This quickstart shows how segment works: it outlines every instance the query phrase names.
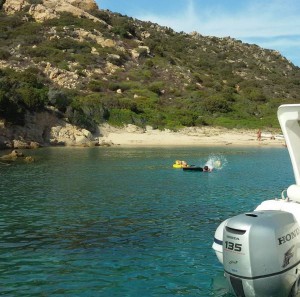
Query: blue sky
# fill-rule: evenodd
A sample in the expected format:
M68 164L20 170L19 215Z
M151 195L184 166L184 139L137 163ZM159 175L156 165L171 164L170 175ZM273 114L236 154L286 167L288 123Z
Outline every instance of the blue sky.
M105 9L142 20L157 23L161 25L170 27L179 32L182 31L188 33L196 31L203 35L222 37L229 36L247 43L256 44L264 48L277 50L295 65L300 67L300 0L96 0L100 9Z

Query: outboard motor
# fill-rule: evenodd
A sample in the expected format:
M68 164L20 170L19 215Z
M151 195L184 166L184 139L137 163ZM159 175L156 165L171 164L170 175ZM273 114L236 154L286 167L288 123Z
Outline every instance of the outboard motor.
M256 211L239 215L227 220L223 229L223 262L225 275L233 293L237 296L273 297L296 296L298 289L298 276L300 272L300 252L299 248L300 232L300 227L292 214L284 211L274 210L267 210L265 211Z

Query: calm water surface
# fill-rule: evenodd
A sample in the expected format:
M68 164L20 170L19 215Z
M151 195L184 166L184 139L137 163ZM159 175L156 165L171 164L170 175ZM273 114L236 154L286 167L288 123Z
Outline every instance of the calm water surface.
M15 163L9 166L0 165L0 296L7 296L147 296L230 296L223 278L222 269L211 247L215 230L225 218L251 210L263 200L281 196L281 191L295 182L288 153L285 148L193 148L89 148L80 149L59 148L24 151L37 159L33 164ZM203 165L212 154L222 159L224 167L211 173L187 172L171 168L175 159L187 160L190 164Z

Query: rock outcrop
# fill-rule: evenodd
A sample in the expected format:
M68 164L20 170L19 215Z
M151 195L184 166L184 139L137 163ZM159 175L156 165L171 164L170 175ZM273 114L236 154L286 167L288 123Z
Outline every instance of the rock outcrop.
M58 125L54 127L51 128L50 133L50 143L53 145L57 143L58 144L63 144L69 146L89 146L93 145L94 138L90 131L89 131L85 129L81 129L72 125L68 124L64 124L66 125Z
M28 149L37 148L41 146L55 145L76 146L94 146L99 142L90 131L74 126L59 118L52 112L39 112L41 113L27 114L25 120L25 126L12 126L14 127L6 126L3 122L0 128L0 149Z
M34 162L34 158L31 156L26 156L21 152L18 151L14 149L14 150L11 151L11 153L4 155L0 157L0 160L1 164L7 164L2 162L1 161L7 162L16 161L18 159L23 159L26 163L30 163Z
M14 160L20 157L24 157L24 154L21 152L16 151L18 150L12 150L11 153L7 154L8 155L1 156L0 160L1 159L4 160Z
M58 14L62 12L67 12L71 13L75 16L80 17L85 17L91 19L96 22L103 22L89 13L90 11L94 10L99 9L95 1L93 0L59 0L61 1L53 0L42 0L35 4L31 4L31 1L27 0L6 0L3 5L4 11L9 14L13 14L19 11L29 8L28 12L36 21L41 22L58 17Z

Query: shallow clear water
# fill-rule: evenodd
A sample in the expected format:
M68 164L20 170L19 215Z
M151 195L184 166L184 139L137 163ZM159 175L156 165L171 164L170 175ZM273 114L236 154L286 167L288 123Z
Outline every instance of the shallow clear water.
M229 296L220 265L211 247L215 230L222 221L231 216L254 209L263 200L281 196L281 191L295 182L287 150L283 148L195 148L72 148L60 148L25 151L26 155L33 155L37 161L31 164L15 163L9 166L0 165L0 275L0 296L7 296L216 296ZM189 164L203 165L212 154L222 159L224 167L211 173L187 172L171 167L176 159L186 160Z

